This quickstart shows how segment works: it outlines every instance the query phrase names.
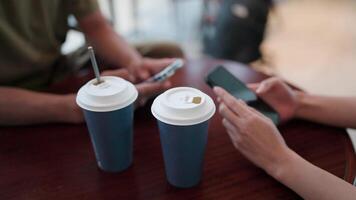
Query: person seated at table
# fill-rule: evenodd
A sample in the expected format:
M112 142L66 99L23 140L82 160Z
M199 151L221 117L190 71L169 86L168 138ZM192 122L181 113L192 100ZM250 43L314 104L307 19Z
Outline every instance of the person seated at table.
M110 66L115 66L115 69L104 71L101 75L109 75L130 77L132 81L141 82L171 63L172 59L156 59L143 57L137 50L133 48L119 35L112 28L100 11L97 0L30 0L26 1L18 0L0 1L0 121L0 125L15 125L54 122L78 123L84 120L75 102L75 94L61 95L39 92L53 83L76 73L75 67L68 62L68 57L61 54L61 47L65 40L67 32L70 28L67 22L69 15L73 15L78 22L79 28L84 34L87 40L94 48L99 57ZM178 46L168 43L159 45L140 46L139 50L148 56L156 57L182 57L183 53ZM136 85L139 92L139 102L143 103L147 97L170 87L169 81L165 83L143 84ZM79 63L79 58L73 60ZM128 71L118 69L120 67Z
M235 147L245 156L256 165L266 171L267 173L293 190L305 199L356 199L356 187L321 169L305 160L288 147L278 130L271 120L255 110L242 101L236 99L221 88L215 86L214 91L218 97L219 104L219 111L223 118L222 122ZM356 97L326 97L313 95L294 90L277 78L272 78L264 81L259 84L253 84L249 86L256 91L257 95L277 110L280 115L282 120L286 121L292 118L300 118L334 126L343 127L356 128Z

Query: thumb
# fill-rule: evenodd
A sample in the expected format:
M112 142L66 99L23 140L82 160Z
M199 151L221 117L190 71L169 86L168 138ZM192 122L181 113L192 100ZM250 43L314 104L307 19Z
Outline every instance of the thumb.
M268 79L266 80L261 82L259 86L257 87L256 92L258 94L263 94L270 90L273 86L274 81L270 79Z
M250 83L252 84L248 84L247 87L251 90L255 92L256 92L257 88L259 87L260 83Z

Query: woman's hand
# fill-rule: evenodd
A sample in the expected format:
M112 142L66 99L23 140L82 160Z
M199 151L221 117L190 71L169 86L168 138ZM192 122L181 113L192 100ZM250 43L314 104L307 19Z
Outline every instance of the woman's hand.
M280 116L282 121L286 121L294 117L299 106L299 101L302 94L301 92L296 91L291 88L280 79L275 77L273 77L256 84L249 84L250 89L254 90L258 96L271 106L278 112Z
M215 87L214 91L218 96L220 102L219 111L223 118L223 123L235 147L250 160L258 166L264 169L267 173L299 194L303 199L355 199L356 193L356 189L352 185L329 173L313 165L288 148L280 134L270 119L267 118L252 108L248 106L241 100L237 100L221 88ZM268 84L259 89L263 91L263 87L275 87L275 92L270 98L274 101L275 105L284 106L283 102L278 102L278 95L288 95L287 101L292 105L295 100L290 88L278 81L272 81L272 85L268 86Z
M228 134L229 135L234 146L245 156L255 164L267 171L267 173L274 174L286 161L289 156L289 148L288 148L279 132L271 120L247 105L241 100L237 100L223 89L215 86L214 91L220 102L219 111L223 118L222 122L226 129Z

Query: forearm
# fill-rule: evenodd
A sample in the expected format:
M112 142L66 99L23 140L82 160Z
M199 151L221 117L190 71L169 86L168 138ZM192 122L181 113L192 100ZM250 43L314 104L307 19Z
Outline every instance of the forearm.
M322 123L341 127L356 128L356 97L327 97L311 95L303 93L299 93L299 104L298 108L296 112L296 117Z
M134 63L140 62L141 58L140 54L133 48L119 35L115 32L111 26L107 23L105 19L100 12L96 12L79 20L79 24L82 30L91 44L95 47L96 53L100 55L104 60L110 64L116 65L120 65L120 67L126 67Z
M273 177L287 186L293 190L305 199L318 199L325 200L329 199L331 200L335 199L346 200L350 199L355 199L356 195L356 188L350 184L335 176L315 166L308 162L291 150L290 149L288 156L288 160L281 165L275 168L276 170L270 173Z
M70 104L68 104L71 100L75 101L74 96L66 95L58 95L36 92L21 89L4 87L0 87L0 125L24 125L41 123L52 122L75 122L76 118L73 108Z

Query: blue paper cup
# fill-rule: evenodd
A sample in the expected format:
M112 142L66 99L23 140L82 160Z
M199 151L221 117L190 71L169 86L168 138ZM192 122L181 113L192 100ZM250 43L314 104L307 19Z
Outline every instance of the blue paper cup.
M171 125L158 121L158 124L160 132L160 136L164 159L165 169L168 182L173 185L178 187L187 188L197 185L201 179L206 145L208 137L208 121L199 124L188 126L177 126Z
M168 182L174 186L182 188L188 188L197 185L201 180L202 175L205 151L208 138L208 132L209 120L215 112L215 106L211 98L197 89L185 87L181 87L171 89L162 94L155 99L151 109L153 115L157 118L164 160L165 170Z
M95 112L84 110L84 114L93 147L98 165L102 170L112 172L118 172L122 171L126 169L132 164L133 138L133 106L132 104L124 108L115 111L105 112Z
M128 168L132 163L133 158L132 154L133 150L133 118L134 108L133 103L137 97L137 91L132 84L120 78L114 77L102 77L103 83L96 85L94 80L90 81L79 90L77 97L77 103L82 108L92 143L99 168L105 171L112 172L119 172Z

